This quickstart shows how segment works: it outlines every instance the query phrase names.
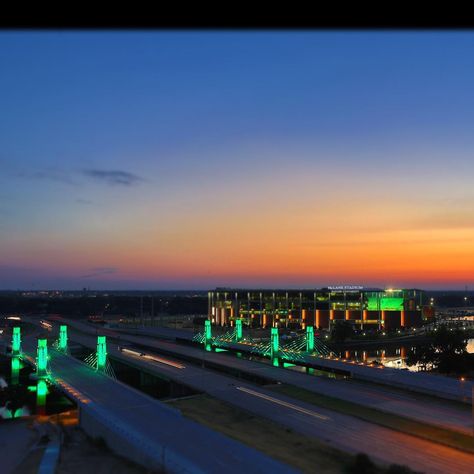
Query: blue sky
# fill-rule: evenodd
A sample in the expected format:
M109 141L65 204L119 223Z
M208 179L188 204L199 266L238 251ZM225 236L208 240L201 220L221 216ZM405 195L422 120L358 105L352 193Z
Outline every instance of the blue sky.
M448 236L438 230L451 228L454 241L468 242L473 226L474 197L471 190L474 106L474 32L309 32L180 31L46 32L0 32L0 145L0 241L0 287L95 287L205 288L215 285L246 283L273 286L332 284L335 279L382 285L386 283L458 287L474 266L474 254L454 242L447 250ZM351 253L375 229L385 228L417 256L419 235L405 233L427 229L433 241L406 275L387 256L395 243L387 235L376 244L380 255L361 272L359 258ZM225 223L222 236L210 230L215 222ZM343 244L348 268L333 263L340 258ZM340 247L321 251L334 236ZM96 269L114 269L91 281ZM431 263L436 247L440 253L439 267ZM320 252L328 256L321 271ZM351 232L345 228L354 219Z

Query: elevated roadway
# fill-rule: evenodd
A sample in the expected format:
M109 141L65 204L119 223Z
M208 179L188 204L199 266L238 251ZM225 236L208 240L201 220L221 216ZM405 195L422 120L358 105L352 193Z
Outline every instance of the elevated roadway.
M180 412L144 394L97 371L71 357L50 348L50 365L54 383L69 396L76 401L80 409L81 424L83 419L99 433L105 429L114 433L121 449L118 453L123 455L128 451L139 451L139 458L144 459L156 469L163 463L168 472L209 473L229 472L234 473L248 472L261 474L270 472L283 473L294 472L290 467L278 462L255 450L181 416ZM23 352L33 360L36 354L36 340L32 337L25 337L23 344ZM117 446L111 445L112 450L116 450Z
M125 361L147 372L174 380L207 393L219 399L259 416L267 418L305 435L321 439L342 450L354 453L364 451L381 463L403 463L418 471L434 473L456 472L463 473L471 472L474 455L463 452L366 422L356 418L316 407L273 392L267 389L185 363L180 360L164 358L164 362L148 359L131 354L125 355L109 342L108 351L111 356ZM95 345L95 335L81 332L71 329L69 338L93 349Z
M322 370L337 371L347 373L352 379L370 382L437 397L462 402L472 406L474 390L474 383L456 378L448 377L436 374L409 371L379 366L372 366L338 358L316 356L307 354L303 358L303 362L307 365ZM114 329L115 332L124 334L128 333L136 335L149 336L154 336L166 339L192 339L192 334L188 331L169 328L143 328L141 329ZM235 342L228 345L229 348L238 351L247 352L251 351L251 346L243 342L239 343Z
M171 339L166 341L149 337L130 335L109 330L109 336L158 351L169 356L191 361L195 363L201 361L207 365L213 364L217 367L227 367L237 374L246 373L256 380L264 380L289 384L320 394L360 404L367 407L398 415L466 434L473 434L473 416L469 405L450 402L434 397L399 388L360 381L356 379L335 379L311 376L292 370L274 367L270 364L242 359L221 353L208 352L198 348L174 343L172 340L184 332L172 330L165 333ZM69 325L84 333L92 334L97 329L87 324L68 320ZM332 368L340 370L342 364L353 370L358 367L353 364L334 361ZM371 367L363 367L373 372L391 373L399 369L378 369ZM458 388L472 387L472 383L453 380ZM418 375L413 373L406 373L408 377ZM447 378L439 376L435 380Z

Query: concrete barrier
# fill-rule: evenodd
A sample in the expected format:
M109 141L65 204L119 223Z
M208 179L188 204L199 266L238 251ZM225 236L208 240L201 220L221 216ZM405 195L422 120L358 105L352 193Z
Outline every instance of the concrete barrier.
M81 404L79 411L80 425L91 438L102 438L113 452L149 469L154 470L162 469L172 473L194 473L199 474L204 473L196 464L175 452L168 446L162 445L158 440L150 440L120 420L112 416L93 404Z

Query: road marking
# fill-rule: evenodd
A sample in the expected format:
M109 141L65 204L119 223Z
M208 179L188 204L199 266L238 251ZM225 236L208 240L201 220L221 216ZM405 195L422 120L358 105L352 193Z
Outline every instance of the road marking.
M245 392L250 394L267 400L272 402L300 412L323 420L329 420L330 418L324 415L321 415L315 412L298 406L278 399L272 397L250 389L243 387L237 387L236 386L237 390Z

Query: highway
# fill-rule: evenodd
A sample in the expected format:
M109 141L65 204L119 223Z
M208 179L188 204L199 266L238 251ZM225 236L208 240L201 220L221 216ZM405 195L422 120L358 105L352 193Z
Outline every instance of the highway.
M130 364L141 368L150 373L163 376L197 389L244 410L269 419L305 435L318 438L344 451L355 453L362 451L367 453L381 463L402 463L418 471L433 473L444 473L449 472L466 473L471 472L474 461L474 455L401 433L345 415L311 405L273 392L267 389L185 363L178 360L166 359L185 367L180 367L120 352L113 343L108 343L108 351L111 356L123 360L128 360ZM70 329L70 339L93 348L95 347L95 334L86 335ZM86 325L91 332L96 330Z
M356 403L385 412L404 416L423 422L466 434L473 434L473 417L471 409L468 405L446 401L432 396L425 395L352 379L335 379L311 376L291 370L274 367L269 364L242 359L221 353L207 352L195 347L177 344L171 341L165 341L154 338L129 335L106 329L110 335L132 343L144 345L166 353L206 360L224 366L270 380L296 386L316 393ZM96 330L88 324L68 320L69 325L85 332L92 333ZM184 332L171 329L165 333L175 337Z
M434 396L445 399L459 401L471 405L474 386L472 382L430 373L422 372L414 372L380 366L371 366L343 359L330 357L322 357L317 355L305 354L302 359L306 364L325 370L330 369L339 370L343 370L350 374L351 378L374 383ZM229 345L235 350L248 350L248 344L242 343L233 343Z
M228 472L237 473L245 472L261 474L271 472L283 473L294 472L290 467L274 460L255 450L181 416L179 412L156 400L91 368L75 359L50 348L51 358L50 362L51 370L58 387L64 390L69 396L77 401L79 406L85 407L104 417L119 430L127 433L127 437L132 437L146 451L157 453L161 452L161 446L165 446L167 458L174 456L186 460L191 469L186 472L214 473ZM36 350L36 339L28 335L23 342L23 352L34 358Z

